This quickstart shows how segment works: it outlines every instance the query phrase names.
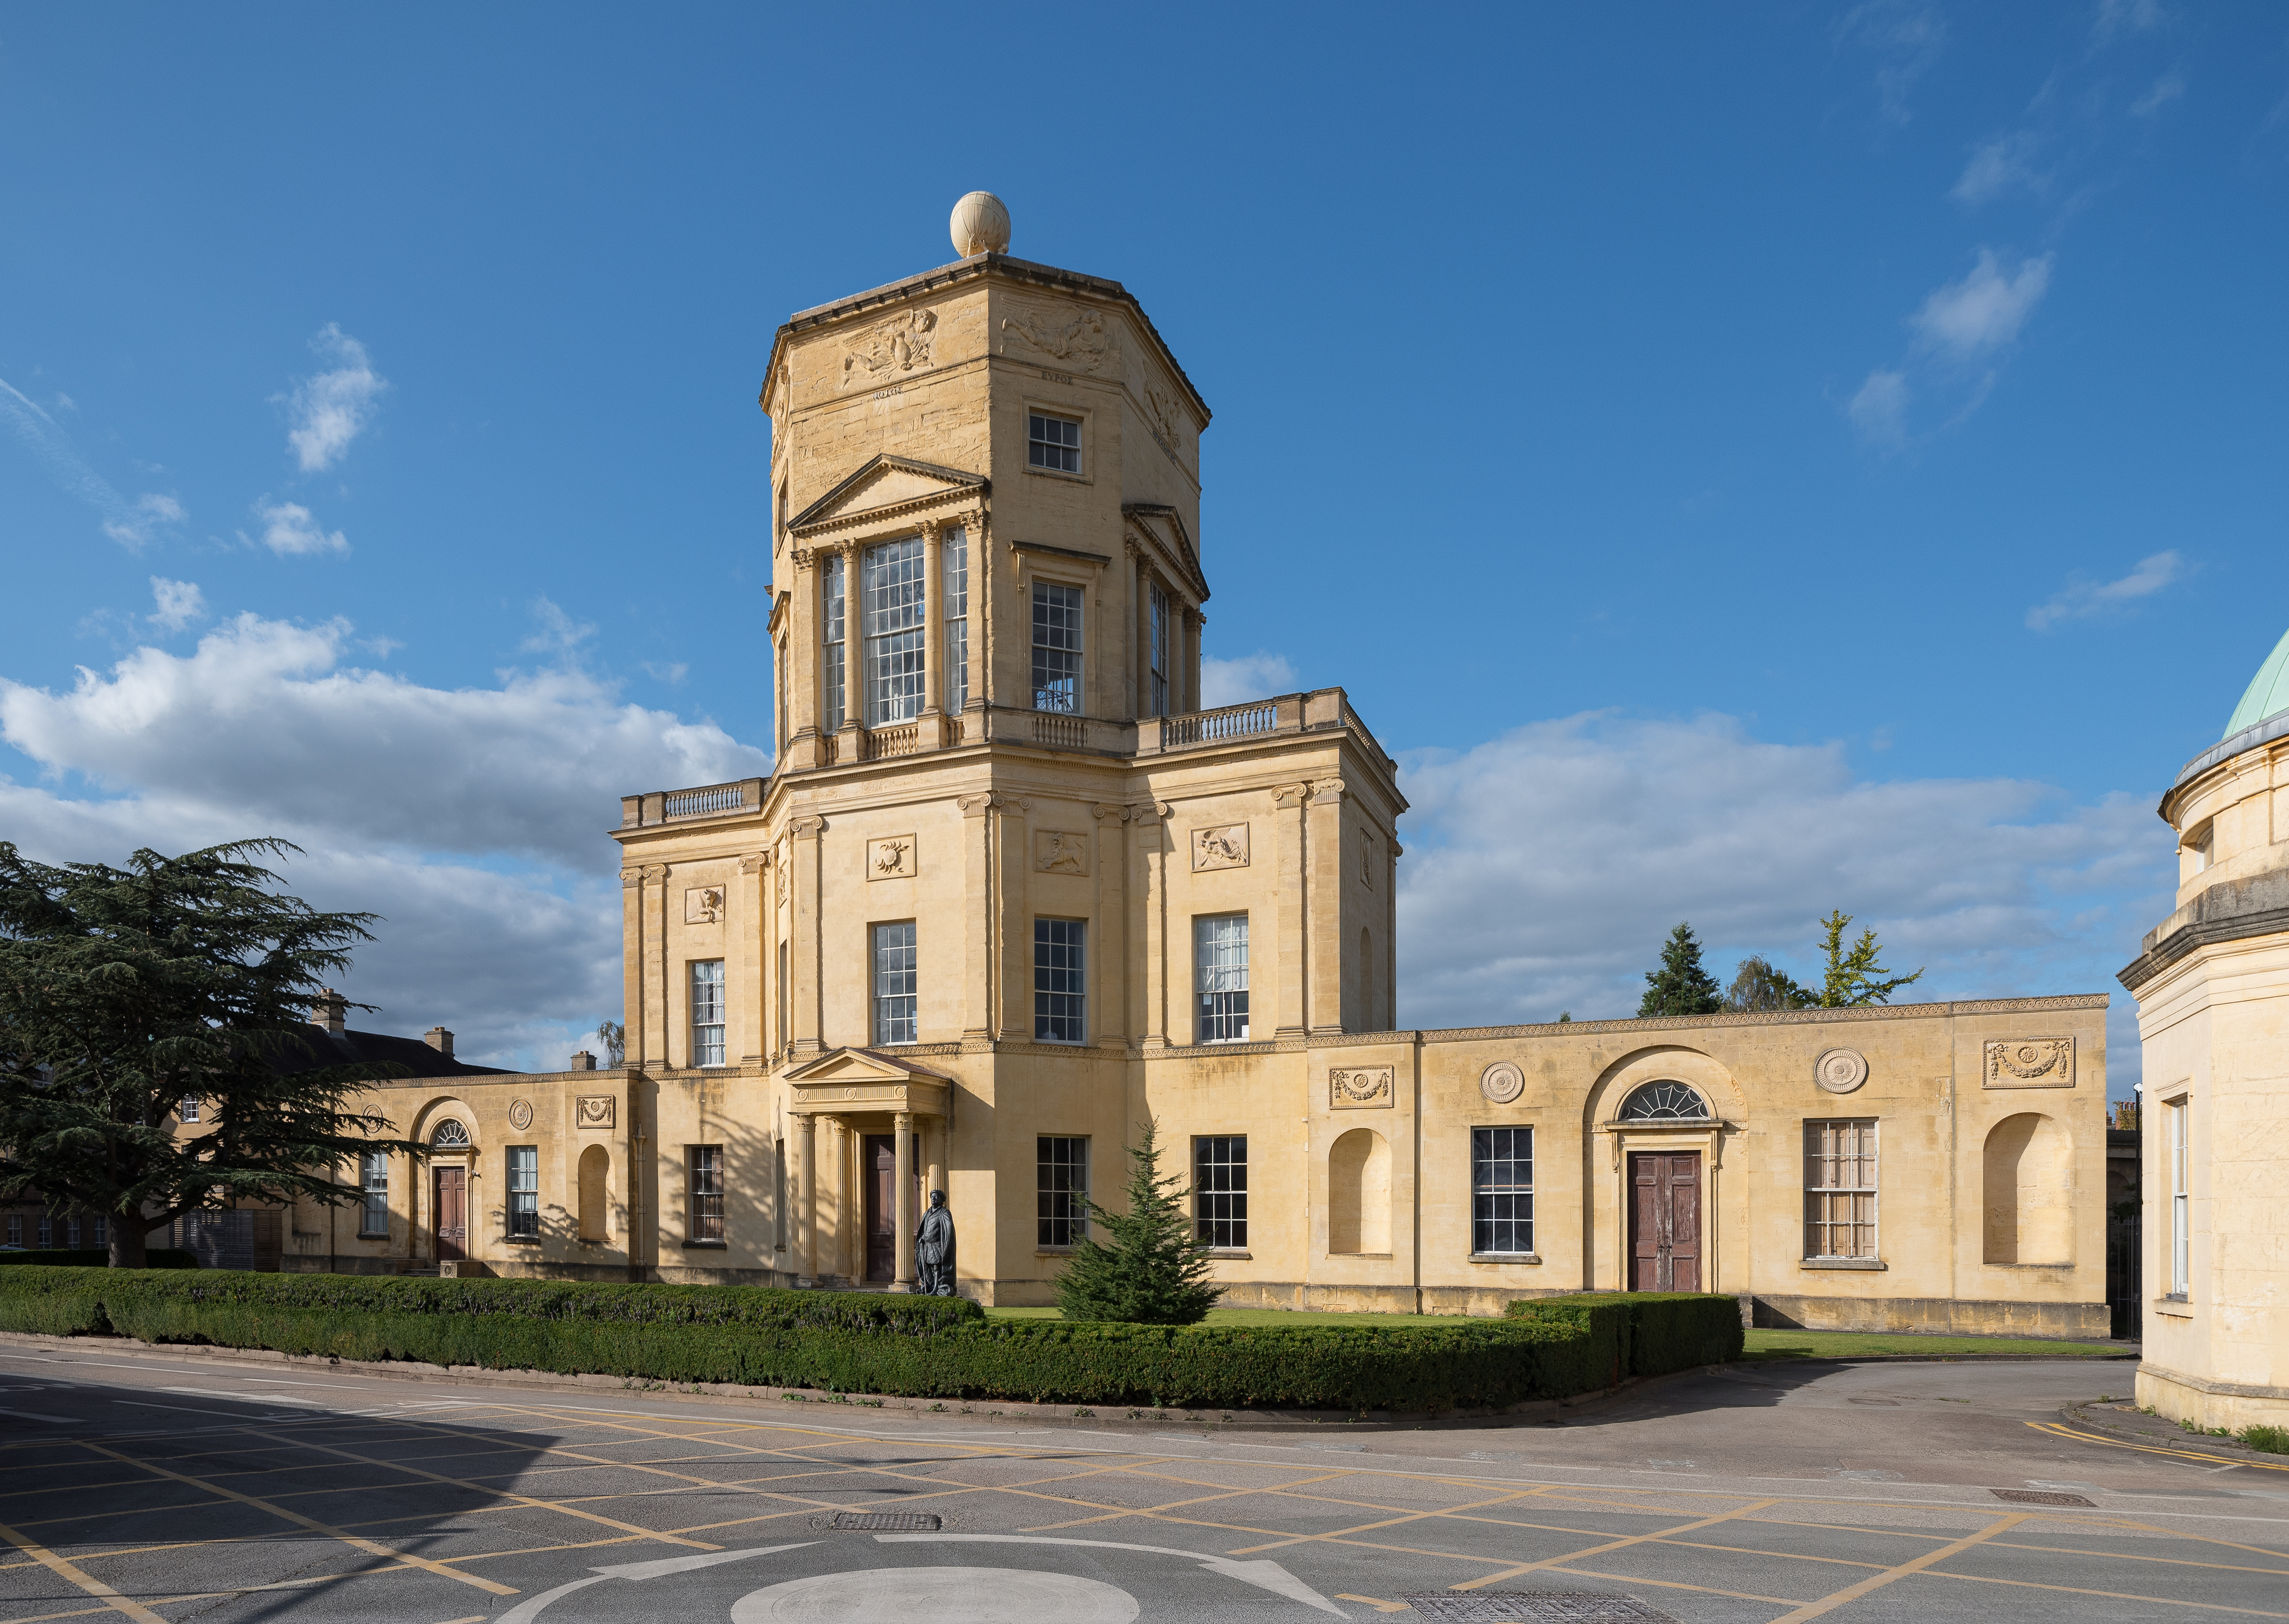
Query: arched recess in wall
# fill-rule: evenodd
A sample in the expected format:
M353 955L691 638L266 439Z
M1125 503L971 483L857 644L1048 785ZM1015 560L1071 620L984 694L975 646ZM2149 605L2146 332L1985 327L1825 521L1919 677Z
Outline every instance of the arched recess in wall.
M1991 1128L1983 1144L1983 1262L1992 1264L2062 1264L2073 1262L2070 1222L2073 1167L2067 1135L2056 1122L2040 1113L2026 1112L2010 1116Z
M1330 1150L1328 1164L1328 1250L1330 1254L1386 1254L1391 1251L1391 1151L1384 1136L1369 1128L1356 1128L1341 1134Z
M578 1164L578 1237L582 1241L601 1242L609 1239L609 1152L601 1144L591 1144L582 1151Z

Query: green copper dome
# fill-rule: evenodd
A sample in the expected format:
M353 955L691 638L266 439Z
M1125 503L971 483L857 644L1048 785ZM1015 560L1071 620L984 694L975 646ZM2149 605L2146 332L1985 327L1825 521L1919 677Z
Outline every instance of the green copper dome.
M2229 737L2277 713L2289 710L2289 632L2285 633L2257 672L2227 723L2222 737Z

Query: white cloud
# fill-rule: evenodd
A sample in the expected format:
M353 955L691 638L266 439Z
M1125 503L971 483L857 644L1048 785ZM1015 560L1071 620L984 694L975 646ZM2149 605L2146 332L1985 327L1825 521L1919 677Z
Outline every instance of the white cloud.
M104 534L137 552L167 525L181 522L187 515L180 502L170 495L145 494L132 504L87 463L51 415L24 394L0 378L0 418L17 439L41 461L58 487L97 510ZM59 400L70 408L69 397L59 396Z
M347 553L350 547L342 530L327 532L315 521L310 510L299 503L283 502L267 506L258 503L256 511L266 525L259 541L281 557L328 553ZM242 541L248 539L240 532Z
M1908 997L1936 999L2116 990L2111 973L2135 954L2139 935L2168 911L2174 878L2170 832L2153 816L2151 795L2115 795L2078 806L2046 785L2010 779L1867 782L1855 777L1840 747L1767 744L1721 715L1688 722L1630 722L1593 713L1525 727L1463 754L1407 754L1401 785L1410 800L1400 896L1400 1021L1431 1026L1632 1015L1663 935L1680 919L1692 921L1720 979L1751 951L1808 975L1818 918L1838 906L1880 932L1888 964L1931 971ZM2134 1063L2135 1042L2113 1055L2117 1083Z
M1974 204L1990 201L2014 189L2040 190L2047 179L2034 169L2031 159L2040 142L2032 132L2019 131L1990 139L1976 148L1950 195L1960 201Z
M335 365L299 383L289 400L292 425L287 437L304 473L323 471L335 464L370 422L379 396L389 386L373 369L363 345L342 332L337 323L330 323L311 339L311 349Z
M2099 0L2093 23L2094 37L2102 45L2122 35L2150 31L2168 20L2169 12L2156 0Z
M647 661L642 663L641 668L656 681L669 686L681 686L688 676L689 664L684 662L655 663Z
M1870 51L1878 59L1876 76L1881 115L1889 122L1903 125L1911 120L1907 99L1918 81L1939 60L1948 41L1945 18L1934 8L1898 0L1867 0L1845 15L1836 33L1840 42Z
M611 861L601 832L618 821L618 796L628 792L717 782L768 772L768 754L737 742L714 725L618 702L610 687L580 672L506 673L499 688L445 690L342 664L352 630L345 621L300 626L243 614L209 631L188 657L141 647L102 674L82 667L74 688L60 694L0 678L0 736L54 775L70 775L243 831L284 830L336 849L384 844L431 852L525 854L576 869Z
M2034 631L2046 632L2062 621L2081 618L2126 608L2160 592L2189 574L2189 567L2176 550L2168 550L2142 558L2132 571L2111 582L2096 583L2078 577L2050 600L2028 609L2024 623Z
M1900 370L1880 369L1871 371L1847 406L1847 412L1864 437L1871 442L1896 448L1904 442L1906 433L1905 415L1911 394L1903 374Z
M179 632L193 622L207 617L208 609L200 588L195 584L155 576L149 578L156 607L148 621L169 632Z
M1960 281L1936 289L1910 320L1910 324L1927 343L1958 360L1974 359L2014 339L2047 289L2054 257L2022 260L2014 271L2006 273L1993 251L1982 247L1975 267Z
M1260 650L1252 654L1230 659L1201 658L1201 703L1204 708L1215 708L1296 691L1297 678L1286 657Z
M2137 116L2149 117L2185 92L2187 83L2182 74L2173 70L2160 77L2149 90L2132 105L2131 111Z
M523 652L564 655L571 653L595 634L597 628L593 623L575 622L562 609L545 595L535 600L530 610L540 625L538 630L521 641L520 649Z

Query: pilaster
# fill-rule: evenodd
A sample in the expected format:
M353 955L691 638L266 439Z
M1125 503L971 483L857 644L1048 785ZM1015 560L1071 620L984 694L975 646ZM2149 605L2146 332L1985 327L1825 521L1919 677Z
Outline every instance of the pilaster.
M1034 1034L1032 1015L1032 932L1027 909L1027 880L1031 865L1027 837L1028 800L1024 798L996 795L993 810L993 928L995 938L1001 945L998 973L996 1037L1029 1039Z
M1279 866L1278 940L1279 976L1276 1037L1303 1036L1308 1029L1309 943L1311 924L1305 869L1306 816L1309 785L1295 783L1272 791L1275 807L1273 820Z
M944 735L939 722L943 714L946 677L943 597L945 585L942 521L926 518L921 526L924 546L924 593L925 668L922 703L919 714L919 736L929 748L937 747Z
M992 877L994 795L982 793L960 797L958 803L964 816L962 847L964 871L962 948L962 1007L964 1041L984 1044L993 1036L993 992L995 950Z
M650 1069L669 1065L668 1031L671 1007L667 981L666 923L668 865L664 864L644 864L641 871L643 946L640 1004L647 1008L640 1063Z
M789 879L791 908L790 959L792 1036L788 1052L801 1057L822 1053L822 1000L819 891L821 874L821 836L825 820L812 815L790 818L788 827L793 837Z
M642 867L633 866L621 870L623 889L623 996L626 1053L630 1059L639 1061L644 1051L645 1016L643 994L644 983L642 959L644 943Z
M761 1065L769 1049L768 1012L770 1007L768 967L770 933L766 927L772 913L769 852L742 855L738 867L741 877L732 911L731 934L737 947L731 992L731 1018L738 1023L737 1039L745 1063Z
M1346 923L1341 904L1341 826L1344 782L1334 778L1314 781L1306 808L1306 865L1309 887L1306 927L1320 934L1317 952L1307 950L1309 988L1306 1024L1313 1034L1338 1033L1344 1030L1342 977L1347 943L1340 939ZM1360 975L1368 975L1368 966L1360 965Z
M1128 966L1131 956L1123 882L1126 865L1122 827L1129 815L1125 806L1098 803L1090 807L1094 832L1091 871L1094 894L1090 975L1095 1040L1100 1046L1124 1049L1135 1037Z
M1144 1049L1164 1049L1168 1045L1166 917L1166 821L1170 809L1166 803L1153 801L1129 808L1132 862L1137 879L1136 905L1130 910L1131 937L1135 949L1130 981L1137 992L1138 1018L1134 1028Z
M894 1114L894 1290L912 1292L915 1286L914 1230L917 1220L913 1208L913 1137L915 1117L907 1111Z

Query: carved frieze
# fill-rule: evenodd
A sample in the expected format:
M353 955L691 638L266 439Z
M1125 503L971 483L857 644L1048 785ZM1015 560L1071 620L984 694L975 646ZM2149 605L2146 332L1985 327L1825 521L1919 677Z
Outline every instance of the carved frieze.
M918 874L918 848L915 835L908 834L872 840L868 843L866 873L869 880L909 878Z
M576 1101L576 1126L584 1129L611 1129L616 1124L616 1096L604 1095L578 1096Z
M1249 866L1250 860L1249 825L1245 822L1234 824L1193 830L1191 834L1192 864L1194 872Z
M684 893L684 923L720 923L724 917L726 896L725 888L719 886L687 888Z
M2074 1040L2072 1037L1990 1039L1985 1043L1982 1086L1989 1088L2041 1088L2074 1087Z
M1863 1055L1854 1049L1838 1047L1824 1051L1814 1063L1814 1080L1822 1089L1833 1094L1847 1094L1855 1090L1864 1083L1869 1074L1869 1064Z
M1092 308L1071 305L1057 313L1016 310L1001 322L1002 331L1013 333L1026 346L1078 370L1095 371L1113 353L1113 333L1101 313Z
M1089 872L1089 841L1085 835L1079 832L1037 829L1034 832L1034 869L1041 872L1086 875Z
M1394 1105L1394 1067L1329 1069L1329 1106L1330 1110L1387 1108Z
M883 382L932 365L937 315L932 310L909 310L868 326L857 336L843 359L841 386L848 389L854 382L869 383Z
M521 1134L530 1127L534 1116L533 1107L529 1101L520 1098L512 1101L507 1111L508 1120L513 1129Z

